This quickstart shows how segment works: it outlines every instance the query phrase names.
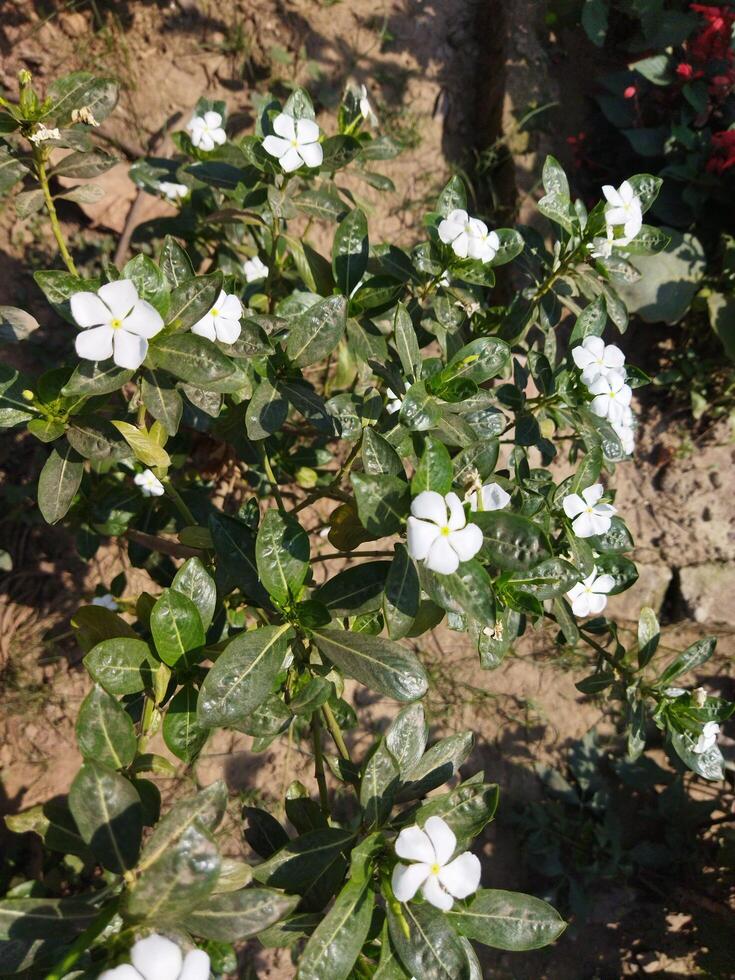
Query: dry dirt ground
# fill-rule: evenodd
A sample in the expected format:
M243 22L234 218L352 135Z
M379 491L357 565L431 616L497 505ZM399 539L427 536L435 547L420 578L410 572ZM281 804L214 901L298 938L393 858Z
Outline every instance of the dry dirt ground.
M554 102L586 76L572 48L556 45L554 64L541 38L541 3L534 0L494 3L477 0L241 0L237 2L33 4L25 0L0 0L0 85L12 89L16 69L29 66L41 80L76 66L121 75L122 102L104 130L121 155L143 152L176 112L186 116L200 94L224 98L245 129L252 120L250 93L276 79L309 83L325 105L335 104L347 79L367 84L385 126L407 141L407 152L384 168L396 184L396 193L368 199L381 238L409 244L419 238L415 206L433 196L453 166L467 165L472 151L492 144L502 115L515 157L515 167L498 169L493 187L477 187L483 201L498 193L505 208L512 207L511 185L518 184L520 212L527 215L541 152L563 153L563 136L573 131L582 100L567 112L551 109L546 130L531 137L516 134L514 122L531 102ZM32 442L3 439L0 456L9 505L0 521L0 547L12 554L13 566L3 579L0 630L0 811L13 812L66 791L79 763L71 721L88 686L76 650L63 635L75 606L116 573L125 557L112 545L87 564L75 558L66 534L33 522L25 493L9 485L19 472L35 472L40 456ZM720 654L699 680L732 697L732 622L735 575L735 503L731 487L735 448L724 425L699 434L664 402L649 396L640 405L642 429L637 460L619 469L617 505L635 533L642 574L637 588L610 603L610 610L631 621L642 604L652 604L672 628L672 645L709 632L720 636ZM549 636L530 637L498 672L482 673L463 638L441 628L419 646L438 684L430 707L434 734L472 727L478 742L466 772L481 768L502 786L501 813L543 798L536 762L560 766L568 748L598 722L609 731L597 705L581 697L572 683L584 674L583 664L564 670ZM486 977L569 980L658 974L663 977L728 976L706 965L699 912L726 914L725 895L658 895L609 880L595 890L587 923L576 922L553 949L522 956L492 952L483 960ZM279 744L255 756L245 736L222 734L208 744L193 776L203 784L223 774L235 795L273 806L290 777L311 785L312 760L303 745ZM11 206L0 212L0 302L27 306L43 319L47 313L24 268L28 260L47 264L52 254L46 227L17 219ZM110 192L99 206L63 212L65 229L79 249L92 242L113 251L135 194L123 163L104 178ZM525 867L513 829L502 819L491 826L480 843L486 885L542 892L545 882ZM242 975L284 980L294 975L287 955L266 953L253 943L242 953ZM352 743L357 752L385 725L396 707L351 688L352 699L366 712L367 728ZM622 340L632 360L649 363L656 355L649 328L635 328ZM140 218L160 213L167 205L146 197ZM720 816L732 813L732 796L719 795ZM504 23L511 26L503 56ZM54 348L50 327L42 338Z

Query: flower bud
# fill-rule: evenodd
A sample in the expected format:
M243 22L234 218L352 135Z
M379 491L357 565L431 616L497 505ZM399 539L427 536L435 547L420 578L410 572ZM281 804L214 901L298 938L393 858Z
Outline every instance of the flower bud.
M702 687L698 687L692 691L692 701L695 706L699 708L704 707L707 699L707 691Z
M24 389L21 393L22 398L26 401L31 402L34 400L35 396L32 390L28 389Z

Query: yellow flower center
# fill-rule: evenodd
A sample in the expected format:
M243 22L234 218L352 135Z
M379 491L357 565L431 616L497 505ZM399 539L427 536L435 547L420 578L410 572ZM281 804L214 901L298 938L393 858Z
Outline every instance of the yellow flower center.
M290 142L292 147L297 148L298 146L298 142L296 138L294 138L290 140Z
M447 526L445 526L440 529L440 534L443 536L448 536L450 533L450 528Z
M438 875L441 869L441 865L437 864L439 863L435 863L431 865L431 874L434 875Z
M216 317L219 315L219 312L217 308L213 308L211 311L211 316Z
M122 327L122 321L117 318L113 318L110 325L113 330L114 330L118 329Z

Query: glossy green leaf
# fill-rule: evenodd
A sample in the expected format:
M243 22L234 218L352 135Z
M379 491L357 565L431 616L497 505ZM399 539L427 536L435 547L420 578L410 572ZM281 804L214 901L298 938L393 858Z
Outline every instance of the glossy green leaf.
M471 519L483 529L484 543L481 555L487 560L504 569L524 571L551 557L551 549L547 536L541 528L528 518L499 511L474 513Z
M313 597L323 603L332 614L351 616L374 611L380 608L384 589L391 563L384 561L370 561L351 566L331 577L313 593Z
M309 569L310 546L308 536L295 517L272 508L267 511L258 531L256 542L256 562L261 581L273 599L282 606L298 599Z
M355 494L359 518L366 530L376 538L392 534L398 531L408 514L410 503L410 489L405 479L385 474L351 473L351 481Z
M413 496L425 490L435 491L444 496L451 490L452 485L453 471L451 458L445 445L437 439L431 436L426 436L423 450L411 482L411 492Z
M71 938L85 931L99 914L99 909L80 899L74 898L32 897L8 898L0 901L0 941L10 943L14 941L40 939L46 940Z
M104 640L93 647L84 659L84 665L91 677L95 681L112 695L121 696L137 693L152 686L152 672L157 667L157 662L146 642L138 639L119 637Z
M137 748L137 740L132 720L116 699L109 694L99 685L95 685L82 703L76 722L76 736L82 756L86 759L92 759L112 769L124 768L130 765L135 757Z
M400 639L407 634L418 612L421 592L419 577L414 563L403 544L396 544L394 557L391 563L385 585L382 608L387 630L391 639Z
M213 620L217 597L215 582L200 559L195 556L186 560L176 573L172 582L171 588L189 598L194 603L198 610L202 624L206 631Z
M419 702L405 706L399 711L386 730L384 738L386 745L399 767L401 778L405 779L409 773L418 765L425 751L427 738L427 729L423 705Z
M218 586L225 595L234 588L239 588L249 597L263 604L268 600L267 593L260 583L255 554L255 536L246 524L227 515L218 512L210 514L209 526L217 557L217 570L216 577Z
M84 462L68 444L64 443L53 448L39 476L38 491L38 503L42 516L50 525L62 519L69 509L80 486L84 470Z
M332 253L332 269L336 283L344 296L350 297L367 269L369 249L367 219L362 209L356 208L348 213L339 224L334 237Z
M369 688L401 701L410 701L420 697L427 691L428 682L424 668L412 652L391 641L368 635L338 630L318 630L313 634L318 649L347 675L352 677Z
M413 767L404 774L405 785L401 789L398 795L400 801L418 798L449 780L459 769L471 752L474 742L472 732L463 732L440 740L431 747Z
M205 639L204 630L197 606L186 596L173 589L165 589L155 604L151 613L150 624L151 630L158 654L165 663L172 667L177 665L180 661L188 662L187 654L204 645Z
M420 375L421 365L421 354L415 330L410 315L403 304L399 303L396 307L393 323L394 335L394 343L404 371L407 377L415 380Z
M140 797L130 781L113 770L89 758L84 763L74 779L69 794L69 806L83 840L88 844L103 867L118 874L135 866L142 838L142 811Z
M432 816L439 816L447 823L457 837L457 852L470 847L472 842L493 818L497 808L499 797L499 787L495 784L469 782L458 787L449 793L433 797L421 806L416 815L416 822L423 827L427 819Z
M215 304L222 287L222 274L218 272L211 275L184 279L172 288L167 316L167 322L175 332L179 333L190 328L209 312ZM195 381L195 377L185 379Z
M463 935L470 939L498 949L521 951L541 948L555 941L566 928L566 924L553 907L538 898L520 893L491 889L480 889L463 907L458 903L447 915L448 921Z
M286 419L288 412L288 402L281 390L270 383L268 379L263 379L258 384L254 391L246 412L246 428L248 437L252 440L258 441L266 438L273 433L279 431Z
M361 450L361 455L364 469L367 474L374 475L386 474L394 476L405 477L405 471L400 456L387 440L375 432L373 428L369 427L363 430Z
M203 907L191 912L185 919L186 928L193 934L204 939L229 942L250 938L279 921L295 909L297 900L280 892L264 888L248 888L243 890L212 896Z
M332 907L311 936L300 958L296 977L301 980L347 980L368 934L374 906L374 894L365 881L361 883L350 881L343 888Z
M707 637L697 641L691 645L669 663L658 678L658 683L662 686L667 685L678 677L695 669L708 661L714 652L718 640L714 637Z
M199 725L197 717L197 692L191 684L186 684L180 689L167 706L162 728L163 738L170 751L178 758L189 764L195 761L205 743L209 733Z
M231 361L215 344L203 337L190 333L161 333L150 342L148 359L152 366L164 370L186 382L205 387L228 377L233 373L234 367Z
M445 913L428 904L407 903L400 906L403 917L400 921L391 907L386 911L391 941L401 961L413 976L428 980L470 980L469 963L460 938L451 927Z
M286 349L287 357L298 366L303 367L322 360L335 349L346 329L346 301L344 297L333 296L319 301L294 320L290 329Z

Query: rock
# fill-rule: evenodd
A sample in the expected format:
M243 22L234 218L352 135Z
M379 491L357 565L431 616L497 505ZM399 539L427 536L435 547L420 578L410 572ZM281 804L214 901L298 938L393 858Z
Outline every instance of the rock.
M697 623L732 623L735 619L735 562L709 562L682 568L680 574L680 588L686 611Z
M642 606L650 606L658 614L661 609L666 593L673 577L673 572L668 566L660 564L649 564L637 563L639 574L638 580L632 588L625 592L609 599L605 614L612 619L619 618L637 621Z

